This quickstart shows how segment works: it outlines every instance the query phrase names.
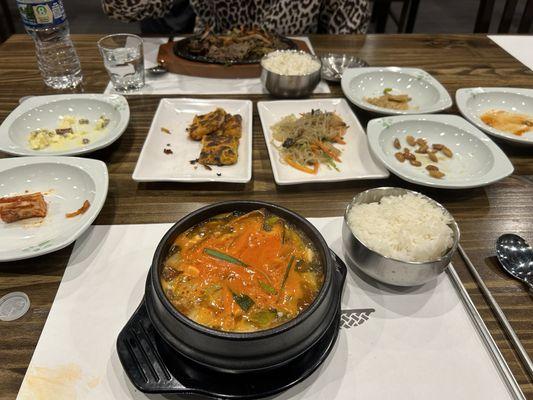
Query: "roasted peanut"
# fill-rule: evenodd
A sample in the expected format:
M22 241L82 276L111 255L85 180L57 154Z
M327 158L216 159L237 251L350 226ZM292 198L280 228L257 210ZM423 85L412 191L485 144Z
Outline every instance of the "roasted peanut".
M453 156L453 152L450 149L445 146L444 145L441 151L442 151L444 155L450 158L454 157Z
M401 146L400 142L398 138L395 138L393 144L396 149L400 149L401 147Z
M430 164L426 166L426 170L431 171L438 171L439 169L438 167Z
M442 150L444 146L445 145L439 144L432 144L432 148L436 150Z
M398 161L403 163L405 161L405 157L403 153L401 152L397 152L396 151L395 156Z
M435 153L436 152L429 152L427 153L429 158L432 162L438 162L438 158Z
M415 138L413 136L409 135L406 138L407 143L411 146L415 146L416 142Z
M427 141L426 140L422 138L418 138L417 140L416 138L416 143L421 146L425 146L427 145Z
M426 145L420 145L420 146L416 151L415 149L415 153L426 154L428 151L428 146Z
M429 170L429 175L434 178L439 179L443 178L446 175L442 172L437 170Z
M413 153L405 152L403 154L405 158L405 159L412 160L416 160L416 156Z
M419 167L423 164L421 162L415 159L410 159L409 161L411 165L418 167Z

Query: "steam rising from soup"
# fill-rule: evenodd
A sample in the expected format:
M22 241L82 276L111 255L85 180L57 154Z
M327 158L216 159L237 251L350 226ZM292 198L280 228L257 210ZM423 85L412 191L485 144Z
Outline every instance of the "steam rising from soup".
M177 310L198 323L217 330L237 332L249 332L267 329L280 325L294 318L313 302L322 286L324 277L323 266L315 247L305 235L282 218L261 209L245 214L238 212L222 214L191 227L176 238L168 253L161 272L161 282L165 295Z

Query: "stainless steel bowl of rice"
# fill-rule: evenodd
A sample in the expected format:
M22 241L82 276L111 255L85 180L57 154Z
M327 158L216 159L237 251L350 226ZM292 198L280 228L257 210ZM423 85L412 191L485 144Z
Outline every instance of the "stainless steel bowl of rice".
M443 206L426 196L416 192L400 188L384 187L367 190L357 195L347 207L345 212L342 235L344 252L350 266L356 268L377 281L391 285L408 287L421 285L434 279L445 270L457 248L460 236L459 228L452 216Z
M279 50L270 53L264 56L261 61L262 72L261 73L261 81L265 89L274 96L285 98L298 98L308 96L312 93L320 81L321 77L321 60L316 56L303 51L293 50Z

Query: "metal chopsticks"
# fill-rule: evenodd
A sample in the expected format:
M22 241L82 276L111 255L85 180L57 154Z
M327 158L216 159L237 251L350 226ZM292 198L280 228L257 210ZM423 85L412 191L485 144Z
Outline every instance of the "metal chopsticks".
M517 352L529 376L533 379L533 363L523 346L507 318L494 298L469 258L460 244L458 247L459 252L471 273L479 286L482 293L502 326L513 346Z

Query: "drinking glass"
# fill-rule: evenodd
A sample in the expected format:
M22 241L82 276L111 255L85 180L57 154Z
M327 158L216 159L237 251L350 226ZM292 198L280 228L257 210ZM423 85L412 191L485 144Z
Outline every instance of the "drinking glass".
M131 34L113 34L104 37L98 41L98 47L103 58L106 69L109 74L114 89L118 92L125 92L139 90L144 86L145 80L143 50L143 42L141 37Z

